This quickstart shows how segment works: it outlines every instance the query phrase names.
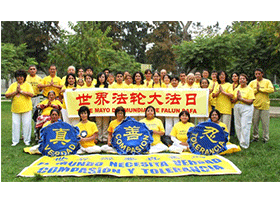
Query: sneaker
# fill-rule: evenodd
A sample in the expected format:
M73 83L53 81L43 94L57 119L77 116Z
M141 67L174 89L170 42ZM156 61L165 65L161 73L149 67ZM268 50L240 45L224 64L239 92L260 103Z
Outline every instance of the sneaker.
M26 147L27 146L30 146L30 142L25 142Z
M19 143L12 143L11 147L12 146L15 146Z

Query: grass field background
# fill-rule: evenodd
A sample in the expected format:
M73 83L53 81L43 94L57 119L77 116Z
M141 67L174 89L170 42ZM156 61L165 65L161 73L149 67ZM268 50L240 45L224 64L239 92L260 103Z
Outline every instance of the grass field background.
M38 176L33 178L17 177L17 176L23 169L31 164L41 156L39 155L30 155L23 152L24 144L22 140L20 142L17 146L13 147L11 145L12 132L11 130L12 126L11 117L11 102L1 102L1 181L4 182L79 182L218 182L222 181L229 182L280 182L280 134L279 130L280 124L280 118L271 118L270 123L270 138L269 142L264 144L261 140L259 142L250 144L249 149L229 155L223 156L231 161L242 171L242 175L228 175L206 176L195 176L169 177L119 177L99 175L83 177L44 177ZM231 139L232 143L239 144L235 135ZM262 136L262 132L260 132L260 136ZM32 138L34 141L34 137L32 134Z

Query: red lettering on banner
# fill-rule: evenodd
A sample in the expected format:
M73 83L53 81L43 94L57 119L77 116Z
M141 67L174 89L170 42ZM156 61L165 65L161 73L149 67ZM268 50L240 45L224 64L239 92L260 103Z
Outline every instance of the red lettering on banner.
M144 105L145 103L140 101L144 98L146 98L146 96L141 93L131 93L130 96L130 102L134 104L136 103L134 102L136 102L141 105Z
M196 105L196 98L197 94L193 93L191 94L186 94L186 105Z
M90 102L87 101L93 97L91 95L90 97L87 93L86 95L84 94L83 93L81 97L79 93L78 97L75 97L77 98L75 99L80 101L79 106L88 105L90 105Z
M113 94L113 101L114 99L113 103L117 102L117 104L126 104L127 103L126 100L128 99L127 94L121 93L122 94L114 93Z
M109 93L103 92L98 92L100 93L96 93L96 99L97 99L94 103L98 105L102 105L100 104L104 105L104 101L106 104L110 103L110 101L106 100L106 98L108 94Z
M158 97L159 97L163 96L158 94L158 96L155 91L154 94L149 96L150 98L154 98L149 102L147 103L150 104L154 102L156 100L159 105L162 105L164 103L160 101L159 102Z
M168 104L170 101L170 105L178 104L179 106L180 102L179 100L181 100L182 99L180 94L178 94L174 93L173 95L169 93L167 93L166 96L166 100L167 100L166 104Z

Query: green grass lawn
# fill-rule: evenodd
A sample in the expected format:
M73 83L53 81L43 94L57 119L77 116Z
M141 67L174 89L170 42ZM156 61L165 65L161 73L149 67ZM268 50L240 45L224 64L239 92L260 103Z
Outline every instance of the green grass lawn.
M10 102L2 102L1 105L1 171L1 182L34 182L38 181L43 182L117 182L193 182L216 182L223 181L230 182L234 181L251 182L251 181L258 182L280 182L280 161L279 157L280 153L280 135L278 131L280 123L280 118L271 118L270 123L270 139L268 143L259 142L250 144L249 149L229 155L224 156L231 161L242 171L242 175L228 175L206 176L195 176L169 177L125 177L121 178L112 176L106 176L102 175L82 177L42 177L38 176L33 178L17 177L17 176L23 169L31 164L41 156L39 155L30 155L23 152L24 144L22 141L15 147L11 147L11 141L12 135L11 131L12 125L11 121ZM231 142L237 144L239 143L236 137L231 137ZM34 140L33 136L32 134L32 139Z

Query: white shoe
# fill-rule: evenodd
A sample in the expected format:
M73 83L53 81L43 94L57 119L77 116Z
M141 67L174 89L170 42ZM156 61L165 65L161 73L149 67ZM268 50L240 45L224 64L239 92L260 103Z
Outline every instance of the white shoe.
M12 146L15 146L19 143L12 143L11 147Z
M30 142L26 142L25 144L26 146L30 146Z

